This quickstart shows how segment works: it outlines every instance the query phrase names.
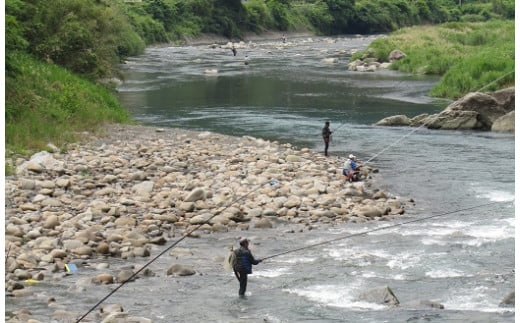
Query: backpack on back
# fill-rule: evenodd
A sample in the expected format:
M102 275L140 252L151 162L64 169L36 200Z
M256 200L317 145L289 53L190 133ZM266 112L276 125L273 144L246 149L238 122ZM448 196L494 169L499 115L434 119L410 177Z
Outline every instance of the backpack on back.
M236 250L233 250L233 247L231 247L230 251L224 262L224 269L229 272L233 271L237 263L238 259L236 254Z

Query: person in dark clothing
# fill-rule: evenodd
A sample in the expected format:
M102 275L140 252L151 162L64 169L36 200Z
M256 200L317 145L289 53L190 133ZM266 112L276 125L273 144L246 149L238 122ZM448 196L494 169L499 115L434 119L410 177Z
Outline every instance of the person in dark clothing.
M237 52L237 51L234 45L233 44L231 51L232 49L233 55L234 56L236 56Z
M247 286L247 278L248 274L252 274L252 265L256 265L260 263L263 259L255 259L249 249L249 240L245 238L241 238L239 244L240 242L240 248L234 251L235 252L236 260L233 266L234 273L239 282L239 297L245 297L245 294Z
M325 147L324 153L326 157L327 155L328 157L328 152L329 144L332 132L329 127L330 126L330 122L326 120L325 125L322 130L322 136L324 141Z

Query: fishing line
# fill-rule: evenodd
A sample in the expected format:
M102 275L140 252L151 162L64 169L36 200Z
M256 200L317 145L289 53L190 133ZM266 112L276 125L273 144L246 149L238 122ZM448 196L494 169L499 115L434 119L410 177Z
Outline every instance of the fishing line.
M499 81L500 80L513 73L515 73L515 70L514 70L510 72L497 79L496 79L493 81L489 83L481 88L475 91L478 92L479 92L490 85Z
M462 211L466 211L475 209L500 203L505 203L505 201L499 201L497 202L492 202L475 206L438 214L411 220L402 222L373 229L357 233L351 234L333 239L324 241L319 243L313 244L282 252L269 256L262 258L262 261L268 259L295 252L323 245L342 240L354 237L368 234L373 232L385 230L401 226L412 223L420 222L434 218L452 214L457 213Z
M333 132L336 132L337 131L345 125L348 123L346 121L342 123L341 122L340 127L339 125L336 129L335 128Z
M138 274L164 254L171 249L177 245L205 224L209 223L209 221L230 207L237 202L243 199L252 193L260 189L266 184L274 185L278 184L278 181L271 179L246 193L239 197L234 200L224 208L217 212L202 223L196 226L192 229L187 232L180 238L149 261L137 271L113 290L107 295L92 307L83 315L75 322L78 323L94 310L96 308L105 301L127 283L137 276Z

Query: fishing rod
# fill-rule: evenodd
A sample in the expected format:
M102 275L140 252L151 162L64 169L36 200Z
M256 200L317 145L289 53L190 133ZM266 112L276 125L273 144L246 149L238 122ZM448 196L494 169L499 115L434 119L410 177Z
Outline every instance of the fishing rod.
M342 123L338 126L338 127L334 129L334 131L331 130L331 135L328 137L330 137L330 141L332 141L332 133L333 133L337 131L345 125L347 124L347 121L346 121Z
M272 179L264 183L260 184L255 188L246 193L239 197L234 200L224 208L217 212L206 220L187 232L183 234L183 236L169 246L148 262L132 275L124 281L118 286L93 306L75 322L78 323L81 321L96 308L105 301L111 296L115 293L128 282L133 280L138 274L164 254L171 249L177 245L188 237L194 232L204 225L209 223L209 221L226 210L234 204L239 201L243 199L254 192L258 190L266 184L275 185L279 183L277 180Z
M336 132L345 125L348 123L346 121L342 123L335 129L334 128L334 132Z
M377 228L357 233L352 234L321 242L278 253L273 255L262 258L262 261L283 255L303 250L308 249L338 241L358 236L365 235L369 233L385 230L405 225L407 224L425 221L434 218L439 217L456 213L475 209L496 204L500 203L504 203L507 201L497 201L461 209L443 213L420 218L402 222L396 224L384 226Z

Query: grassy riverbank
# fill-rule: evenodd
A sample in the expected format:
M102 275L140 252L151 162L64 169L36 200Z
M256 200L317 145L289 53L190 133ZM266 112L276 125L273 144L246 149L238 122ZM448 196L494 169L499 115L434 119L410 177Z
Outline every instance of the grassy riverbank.
M27 55L20 54L13 59L19 71L14 75L6 74L5 131L6 152L8 156L15 153L24 154L43 149L49 142L62 148L66 143L76 141L82 131L92 131L100 124L108 122L130 123L131 119L128 113L109 89L91 82L74 74L63 68L34 59Z
M470 23L453 22L435 26L419 26L402 29L391 34L387 37L376 40L367 49L364 54L358 54L355 58L360 57L367 54L376 58L380 61L386 61L389 53L396 48L407 54L407 57L392 64L392 68L403 72L442 75L440 82L433 88L430 94L435 97L456 98L473 91L492 91L514 85L515 55L515 28L514 21L495 20L486 22Z

